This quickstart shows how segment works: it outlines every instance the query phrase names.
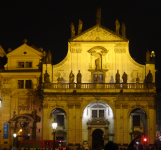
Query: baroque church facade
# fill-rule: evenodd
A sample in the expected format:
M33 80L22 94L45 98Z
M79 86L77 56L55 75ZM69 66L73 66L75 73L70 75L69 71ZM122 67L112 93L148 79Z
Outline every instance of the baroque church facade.
M121 36L119 32L120 28L120 24L116 19L116 31L114 32L101 25L101 12L98 8L96 18L96 25L87 30L82 32L83 23L79 19L78 31L78 35L75 35L75 26L71 23L71 38L68 42L68 52L63 61L55 65L52 64L52 55L50 52L46 54L41 48L37 49L36 47L27 45L26 40L21 46L7 54L1 49L2 57L6 54L7 60L4 70L0 72L1 87L0 127L0 146L10 145L14 144L13 133L17 133L18 136L17 141L30 140L53 140L53 130L51 124L55 120L59 123L56 131L56 140L66 140L66 145L72 148L78 147L79 145L90 148L94 148L100 145L104 145L109 141L113 141L122 146L127 146L130 142L132 137L138 134L148 138L147 144L154 144L156 136L156 119L155 98L156 94L155 79L155 69L154 52L147 51L146 56L146 61L145 65L138 64L130 55L129 50L129 41L125 35L126 28L124 23L121 27ZM4 125L8 125L7 133L5 133Z

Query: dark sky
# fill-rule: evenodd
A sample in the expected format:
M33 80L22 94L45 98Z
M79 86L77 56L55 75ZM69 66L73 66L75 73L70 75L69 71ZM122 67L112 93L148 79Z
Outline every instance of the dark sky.
M111 30L115 32L115 20L118 19L120 23L124 22L126 25L126 36L130 41L129 46L129 50L131 55L138 63L145 64L145 54L147 50L151 51L155 51L156 57L156 69L158 69L156 77L157 86L161 85L161 62L160 64L161 56L160 36L161 34L161 6L159 0L142 0L138 1L110 0L99 1L93 0L76 0L72 1L68 0L46 0L42 1L34 0L11 0L0 0L0 44L4 49L7 53L8 48L14 49L22 45L25 38L28 40L28 45L34 45L39 48L42 47L47 53L49 49L52 52L55 63L60 62L66 56L68 48L67 45L68 39L70 39L70 25L72 21L75 26L77 34L78 21L80 18L83 22L83 31L95 25L96 23L96 11L99 6L102 10L102 25Z

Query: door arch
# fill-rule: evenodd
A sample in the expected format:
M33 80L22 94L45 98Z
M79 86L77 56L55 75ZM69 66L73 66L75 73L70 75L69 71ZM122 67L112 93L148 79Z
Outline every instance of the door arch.
M98 149L96 148L102 149L104 147L104 143L103 136L104 132L100 129L95 129L92 134L92 149Z

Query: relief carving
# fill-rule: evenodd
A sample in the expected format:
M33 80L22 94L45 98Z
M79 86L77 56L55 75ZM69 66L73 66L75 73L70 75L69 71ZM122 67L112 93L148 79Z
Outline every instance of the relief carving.
M87 32L88 33L85 33L81 36L78 37L73 40L75 41L111 41L122 40L121 38L117 36L112 34L106 30L101 28L101 27L98 26L92 30Z
M115 53L126 53L126 49L124 48L116 48L114 49Z
M69 109L73 109L74 107L74 103L68 103L67 105Z
M44 103L43 104L43 108L46 109L48 108L48 103L46 102Z
M2 78L2 84L9 84L10 82L10 78Z
M140 72L137 70L132 70L131 74L132 80L132 82L136 82L136 78L140 78L138 79L142 80L142 76Z
M30 107L30 99L20 99L18 102L18 110L21 110L26 111L24 110L28 111Z
M70 49L71 53L81 53L82 52L82 48L80 43L71 43L71 48Z
M1 92L2 96L7 95L11 95L12 93L10 92L12 92L10 88L5 88L1 89Z

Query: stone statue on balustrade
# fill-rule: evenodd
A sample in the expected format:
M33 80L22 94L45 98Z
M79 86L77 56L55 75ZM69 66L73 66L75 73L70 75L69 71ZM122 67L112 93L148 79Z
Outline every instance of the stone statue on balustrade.
M153 79L153 77L151 71L149 69L149 72L147 76L147 82L148 84L152 83Z
M119 70L117 70L116 77L115 76L116 82L116 84L120 84L120 77Z
M73 23L72 22L70 26L71 28L71 38L75 36L75 28Z
M126 73L124 72L123 76L122 74L123 83L126 84L127 84L127 79L128 77Z
M74 83L74 75L71 69L71 72L69 76L69 79L70 83Z
M80 70L79 69L77 76L77 83L81 83L82 77L81 72L80 74Z
M100 69L100 59L98 57L95 61L95 69L98 70Z
M46 83L50 83L50 77L48 73L47 74L47 69L44 75L44 82Z

